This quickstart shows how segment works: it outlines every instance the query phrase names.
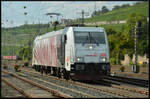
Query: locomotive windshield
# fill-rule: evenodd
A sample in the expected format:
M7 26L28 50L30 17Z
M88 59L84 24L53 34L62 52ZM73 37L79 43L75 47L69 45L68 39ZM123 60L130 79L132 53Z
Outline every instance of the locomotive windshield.
M98 44L105 44L105 37L104 32L74 32L75 39L75 43L85 43Z

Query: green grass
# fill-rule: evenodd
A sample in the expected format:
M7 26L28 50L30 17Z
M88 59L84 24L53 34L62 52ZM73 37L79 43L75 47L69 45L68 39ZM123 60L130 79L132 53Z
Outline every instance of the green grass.
M143 3L138 4L125 8L121 8L117 10L111 11L102 15L96 16L95 17L86 19L85 22L90 22L105 21L111 21L122 20L126 20L129 15L133 13L143 14L144 15L148 17L149 17L149 2L145 2Z
M102 25L100 26L106 29L110 29L110 28L116 31L121 32L122 30L123 25L125 28L125 24L111 24L107 25Z
M30 38L32 43L33 43L33 41L38 33L39 29L39 27L35 25L29 25L28 28L22 28L22 26L20 26L20 28L11 29L7 29L6 31L6 29L2 29L1 40L4 45L4 43L7 44L16 44L27 45ZM12 51L13 47L15 50L16 53L21 47L15 46L8 46L4 47L6 46L1 46L1 55L12 55ZM53 31L53 28L48 28L48 31L47 28L44 28L40 27L42 28L40 32L40 34L45 34L45 33ZM55 29L58 30L63 28L65 27L60 27L60 26ZM21 34L27 34L27 35L22 36L24 35ZM30 37L28 34L31 34ZM5 34L6 32L6 36Z
M22 48L18 46L1 46L1 56L4 56L2 55L7 56L17 55L17 50Z
M107 29L112 29L116 31L121 32L122 30L123 25L125 28L125 24L107 24L105 25L97 25L98 27L102 27L106 30ZM87 27L93 27L93 25L87 25ZM95 26L96 26L96 25L95 24Z

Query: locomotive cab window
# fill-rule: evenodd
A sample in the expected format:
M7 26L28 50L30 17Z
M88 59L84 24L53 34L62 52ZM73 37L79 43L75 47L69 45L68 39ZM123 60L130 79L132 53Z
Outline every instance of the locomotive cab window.
M85 43L98 44L105 44L106 42L105 41L105 37L104 32L74 32L75 39L75 43Z

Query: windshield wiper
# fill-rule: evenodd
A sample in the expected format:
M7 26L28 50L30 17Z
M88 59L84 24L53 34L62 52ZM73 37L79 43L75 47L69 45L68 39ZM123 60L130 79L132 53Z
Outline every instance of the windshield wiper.
M85 40L86 41L81 44L85 45L84 44L89 42L89 37L87 36Z
M97 43L95 39L94 39L95 38L90 35L90 42L90 44L93 39L94 42L95 43L98 45L98 41ZM90 32L88 33L90 34Z

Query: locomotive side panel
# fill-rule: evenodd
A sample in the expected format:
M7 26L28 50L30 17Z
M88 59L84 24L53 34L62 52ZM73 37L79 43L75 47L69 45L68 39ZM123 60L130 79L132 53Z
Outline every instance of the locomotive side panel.
M61 67L63 67L64 63L64 44L62 40L62 35L57 35L57 65Z
M33 51L33 56L34 54L33 59L34 57L33 61L33 64L37 65L41 65L48 66L56 67L58 66L57 63L57 36L52 36L54 37L44 38L46 39L41 39L36 41L35 44Z
M67 71L70 71L70 67L74 60L75 55L74 57L75 53L74 55L74 45L73 32L73 28L71 28L73 27L69 28L66 34L67 38L67 40L65 46L65 67Z

